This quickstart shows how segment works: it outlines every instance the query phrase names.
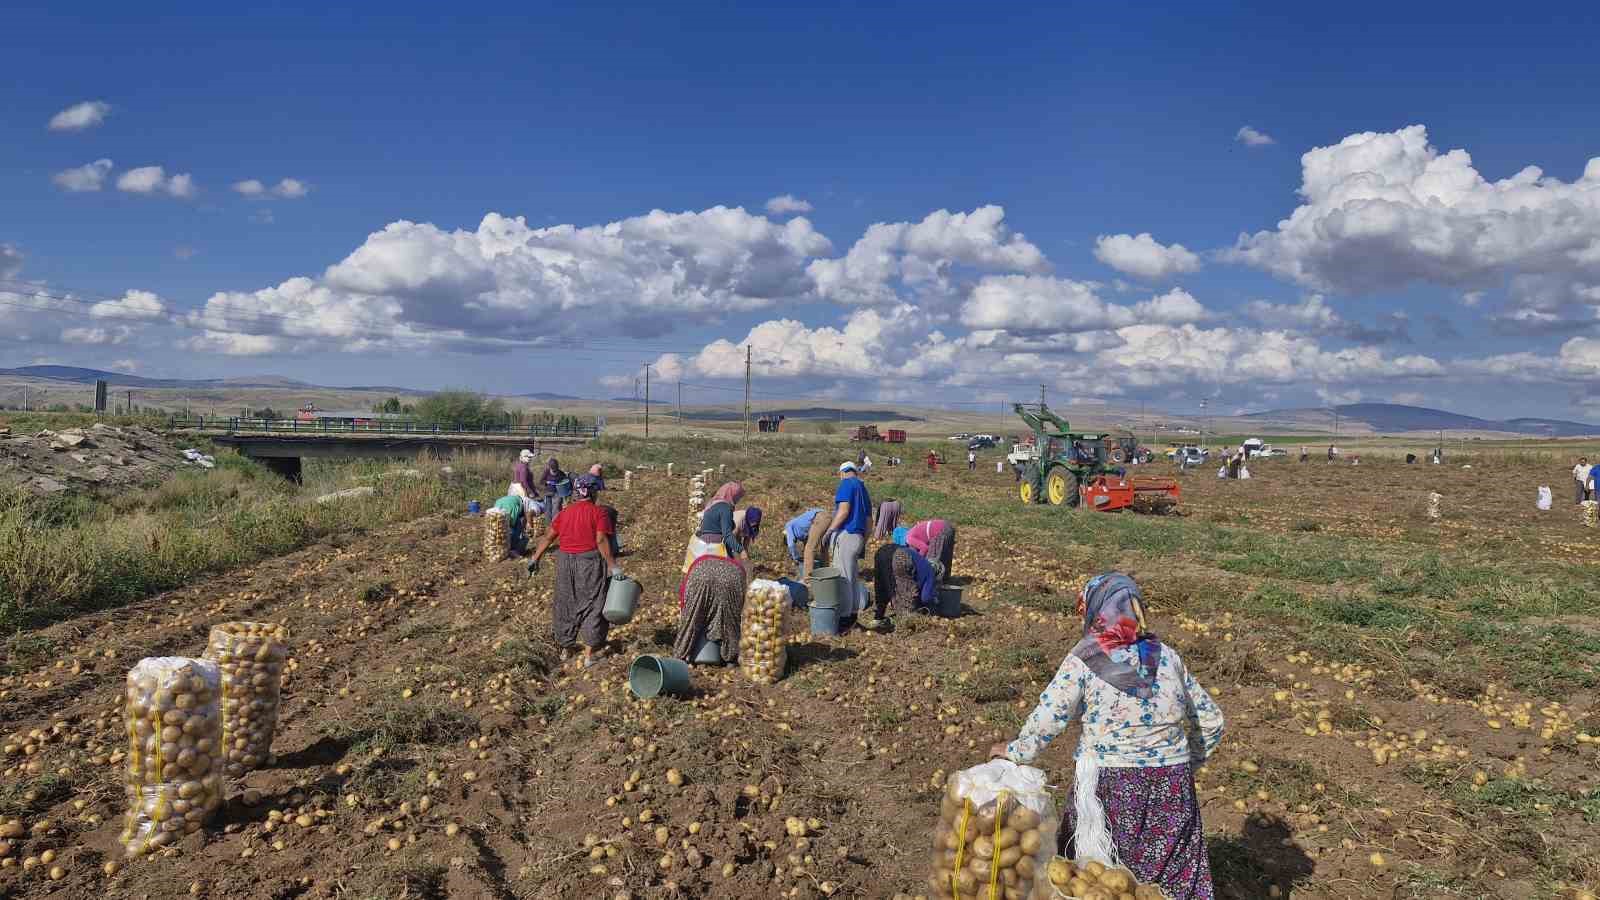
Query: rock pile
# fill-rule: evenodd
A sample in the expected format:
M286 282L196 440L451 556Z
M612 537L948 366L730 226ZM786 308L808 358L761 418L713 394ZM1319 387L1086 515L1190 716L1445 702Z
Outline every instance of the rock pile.
M171 442L155 431L141 427L117 427L98 422L89 428L18 434L0 425L0 482L15 482L34 494L48 494L68 490L104 490L147 484L159 480L172 470L189 464Z

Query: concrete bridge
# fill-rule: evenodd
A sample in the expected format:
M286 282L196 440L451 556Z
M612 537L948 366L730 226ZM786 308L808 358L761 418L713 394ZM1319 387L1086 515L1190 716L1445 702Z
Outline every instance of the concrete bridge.
M235 447L240 454L257 460L290 480L300 481L304 458L359 458L414 459L423 454L446 459L459 452L472 450L499 451L513 457L517 450L584 445L599 435L599 427L520 426L497 430L448 429L414 425L386 426L326 426L288 421L221 419L173 420L172 430L206 436L215 444Z

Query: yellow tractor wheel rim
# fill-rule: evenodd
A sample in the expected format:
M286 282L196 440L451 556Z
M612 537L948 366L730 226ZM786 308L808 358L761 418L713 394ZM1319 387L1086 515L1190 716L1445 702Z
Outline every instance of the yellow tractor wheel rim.
M1048 478L1046 485L1047 496L1051 505L1061 505L1066 502L1068 488L1067 479L1059 472L1052 472Z
M1030 504L1033 502L1033 486L1030 482L1024 481L1020 487L1020 496L1023 503Z

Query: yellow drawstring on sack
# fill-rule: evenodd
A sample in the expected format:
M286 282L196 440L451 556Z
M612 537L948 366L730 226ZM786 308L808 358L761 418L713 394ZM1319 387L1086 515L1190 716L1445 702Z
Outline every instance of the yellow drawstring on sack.
M999 843L999 839L1004 823L1004 805L1009 796L1009 790L1002 790L997 799L993 837L993 855L990 862L990 872L988 900L1001 900L999 885L999 877L1001 850Z
M963 799L963 810L957 834L958 840L955 863L951 873L951 890L953 896L960 897L960 891L958 877L961 869L966 841L967 830L971 815L972 807L970 799Z

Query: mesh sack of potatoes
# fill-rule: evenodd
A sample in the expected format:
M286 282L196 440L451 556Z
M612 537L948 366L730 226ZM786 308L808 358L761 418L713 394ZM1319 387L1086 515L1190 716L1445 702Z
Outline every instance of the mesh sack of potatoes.
M126 776L128 807L121 839L129 856L142 856L158 850L195 831L222 802L223 778L218 750L221 737L220 674L217 664L207 660L172 657L142 659L127 675L125 713L129 741Z
M222 746L223 771L229 777L239 777L263 764L269 756L278 714L282 671L287 654L287 630L277 623L227 622L212 628L204 658L217 664L221 676Z
M1034 900L1051 896L1045 870L1055 851L1057 816L1042 770L999 759L954 774L948 781L935 834L933 868L928 881L930 896L939 900Z
M484 515L483 536L483 550L485 561L491 563L500 562L506 558L509 544L509 522L503 511L491 507Z
M1167 896L1158 886L1151 884L1139 884L1133 873L1124 868L1106 865L1097 861L1085 861L1078 863L1057 856L1048 863L1046 872L1054 900L1167 900Z
M784 677L787 660L787 643L784 624L785 612L789 605L789 595L786 587L773 581L758 578L749 585L742 614L739 659L740 666L749 678L757 683L772 684Z

